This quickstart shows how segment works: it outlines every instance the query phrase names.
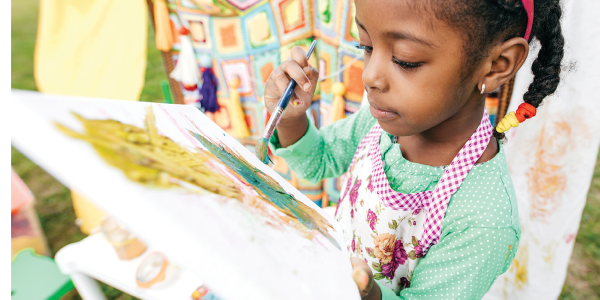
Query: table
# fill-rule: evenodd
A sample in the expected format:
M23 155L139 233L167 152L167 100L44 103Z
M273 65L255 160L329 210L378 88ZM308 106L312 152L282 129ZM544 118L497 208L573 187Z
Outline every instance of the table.
M160 300L191 299L191 294L204 283L198 276L178 266L174 266L177 274L169 285L153 287L142 289L137 286L135 279L135 273L138 266L145 257L157 250L150 247L140 256L130 260L121 260L101 232L90 236L79 242L68 245L61 249L55 256L55 260L62 273L69 275L79 293L84 300L105 300L106 298L101 291L96 279L103 282L135 297L146 300Z

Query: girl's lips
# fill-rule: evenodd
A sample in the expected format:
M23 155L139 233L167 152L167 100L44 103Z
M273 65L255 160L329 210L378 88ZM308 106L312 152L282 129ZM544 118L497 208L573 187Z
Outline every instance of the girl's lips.
M370 104L370 111L373 117L379 120L387 120L392 118L396 116L396 113L389 111L382 110L378 108L377 108L372 104Z

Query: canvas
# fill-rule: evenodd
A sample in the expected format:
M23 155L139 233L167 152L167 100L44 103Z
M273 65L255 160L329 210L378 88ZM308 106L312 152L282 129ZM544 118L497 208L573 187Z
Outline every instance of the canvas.
M308 199L195 108L189 106L42 95L36 92L12 92L11 99L12 144L68 187L75 187L90 199L121 221L134 233L151 246L161 249L173 264L194 272L223 299L360 299L351 275L351 266L346 251L340 248L342 240L340 226Z

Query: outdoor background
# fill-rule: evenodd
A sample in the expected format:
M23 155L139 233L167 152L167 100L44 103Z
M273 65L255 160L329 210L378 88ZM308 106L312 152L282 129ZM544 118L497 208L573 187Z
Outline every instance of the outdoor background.
M11 165L32 191L36 198L36 209L53 255L65 245L76 242L86 237L75 223L75 218L69 190L11 146ZM600 299L600 164L596 163L594 175L570 263L566 281L559 299ZM38 9L38 0L11 0L11 89L37 90L33 75L33 57L37 25ZM152 26L148 24L147 66L145 76L145 84L139 101L161 102L163 97L160 88L160 81L167 79L160 52L154 46L154 34ZM108 299L136 299L102 283L102 288ZM61 299L82 299L74 289Z

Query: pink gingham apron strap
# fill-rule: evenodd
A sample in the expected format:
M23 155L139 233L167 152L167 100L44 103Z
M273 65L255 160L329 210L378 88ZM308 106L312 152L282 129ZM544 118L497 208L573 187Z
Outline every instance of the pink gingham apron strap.
M488 145L492 135L492 126L486 109L484 109L484 113L480 124L475 132L469 139L456 156L443 174L434 191L432 199L429 205L424 226L424 230L419 243L423 246L423 254L426 254L431 246L438 243L440 238L442 222L451 196L456 192L476 162L484 152Z

